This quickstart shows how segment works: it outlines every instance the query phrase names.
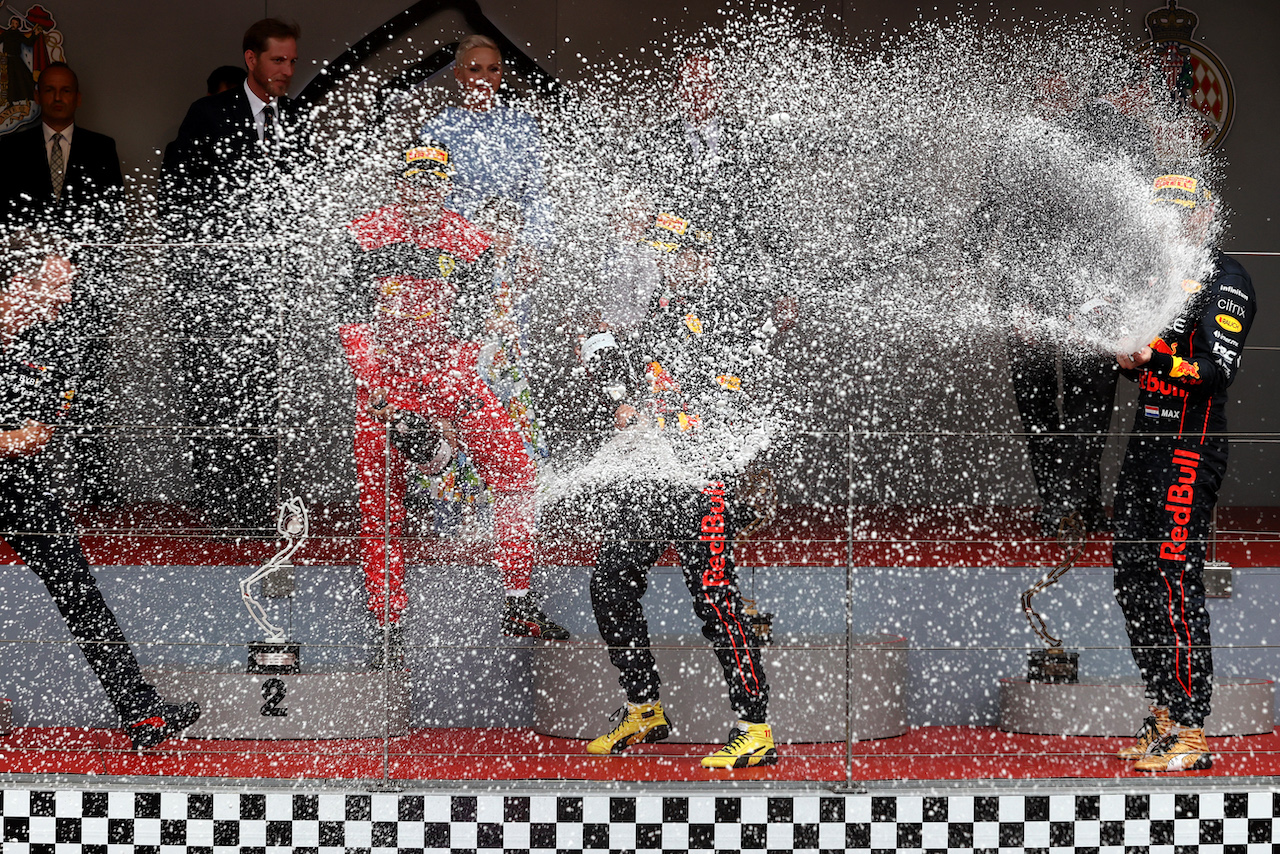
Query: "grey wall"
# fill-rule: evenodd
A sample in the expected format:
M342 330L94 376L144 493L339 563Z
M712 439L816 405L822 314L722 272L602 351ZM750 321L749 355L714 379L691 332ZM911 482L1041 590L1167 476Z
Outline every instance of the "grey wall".
M848 600L854 634L888 633L908 640L908 710L911 726L995 725L999 721L998 680L1026 676L1027 651L1041 647L1020 610L1019 597L1045 570L1034 567L856 567L849 576L839 567L769 567L741 570L744 593L775 614L775 636L844 634ZM500 636L497 621L502 595L490 568L414 566L407 576L411 599L406 625L414 727L529 726L534 705L529 642ZM243 673L247 642L262 636L240 605L236 584L249 570L223 567L110 567L95 570L100 585L146 670ZM0 585L7 602L4 615L5 657L0 663L0 687L13 702L16 725L114 727L113 712L35 577L23 567L0 567ZM289 628L291 638L303 644L304 669L361 670L370 641L362 615L362 581L352 567L300 566L294 600L266 600L272 619ZM1138 685L1108 567L1077 567L1034 601L1051 631L1079 654L1082 680ZM1274 641L1273 603L1280 591L1275 569L1236 568L1233 598L1209 600L1214 636L1216 673L1225 678L1278 678L1280 651ZM694 637L697 655L713 655L701 641L687 591L677 567L655 567L644 603L652 632ZM599 639L590 608L586 567L549 567L538 571L534 585L549 592L548 609L579 639ZM601 726L624 698L620 689L596 708ZM831 698L773 695L772 704L829 703Z

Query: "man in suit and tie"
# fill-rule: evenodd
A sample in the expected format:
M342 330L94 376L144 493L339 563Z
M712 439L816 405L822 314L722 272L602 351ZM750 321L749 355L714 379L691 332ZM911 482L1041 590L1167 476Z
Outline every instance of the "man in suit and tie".
M724 107L724 85L709 54L688 54L681 62L671 95L676 112L632 142L630 156L636 186L640 187L661 211L676 212L712 231L720 274L755 289L766 277L762 271L784 252L781 229L768 225L771 193L770 158L756 151L763 145Z
M0 199L6 224L46 231L72 243L112 243L120 237L123 226L123 179L114 139L75 124L82 98L77 74L64 62L53 62L42 70L34 93L41 121L0 139L0 160L9 172L0 187ZM88 286L64 315L59 334L48 343L53 348L72 351L61 355L77 365L80 393L77 400L80 424L94 425L108 422L106 379L110 362L111 330L114 314L111 293L113 252L104 249L78 248L72 256ZM114 442L107 432L88 428L79 438L75 453L82 497L92 503L106 503L118 497L110 467Z
M279 320L270 288L285 278L281 248L269 245L280 210L278 199L281 173L299 148L297 125L287 94L297 60L298 26L267 18L248 28L242 42L247 75L243 84L193 102L164 164L166 212L174 242L205 244L175 249L169 277L176 318L189 341L187 404L193 431L192 466L195 500L212 524L254 528L272 522L276 498Z
M296 25L270 18L256 22L245 33L242 44L247 75L243 84L194 101L183 121L171 156L163 166L182 197L177 203L190 202L211 191L219 196L244 190L254 174L278 164L288 136L291 103L287 95L297 61L297 40L301 32ZM218 228L228 227L225 217L235 215L236 209L218 210L225 218ZM261 223L255 223L250 230L258 231Z
M724 184L732 181L738 165L740 128L723 120L718 110L722 87L708 56L690 54L681 64L673 93L676 114L653 126L632 143L633 163L641 168L636 182L644 187L659 207L678 211L708 226L713 213L719 211L725 201Z
M55 62L44 69L37 85L36 100L40 108L40 122L0 139L0 153L8 171L1 193L10 218L25 225L51 227L63 235L101 240L101 228L118 228L118 211L123 185L121 169L113 138L75 125L75 114L82 102L77 75L65 62Z

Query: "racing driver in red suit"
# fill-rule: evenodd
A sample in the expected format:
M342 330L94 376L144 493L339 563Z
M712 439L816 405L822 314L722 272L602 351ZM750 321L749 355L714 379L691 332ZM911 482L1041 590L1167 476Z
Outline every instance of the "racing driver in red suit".
M1118 753L1138 770L1160 772L1203 770L1213 763L1203 731L1212 696L1213 660L1203 576L1207 542L1214 509L1227 464L1227 390L1235 378L1257 306L1251 278L1238 262L1214 251L1212 277L1205 283L1185 282L1186 304L1170 328L1148 345L1116 356L1123 374L1140 385L1135 422L1117 484L1114 516L1117 530L1113 550L1115 596L1123 612L1133 656L1144 681L1151 712L1137 735L1137 742ZM1155 203L1174 204L1186 216L1188 237L1203 242L1213 218L1213 201L1198 178L1186 175L1163 175L1155 178Z
M354 448L361 512L361 553L370 610L388 633L388 644L373 656L379 666L397 666L403 654L400 622L407 605L402 538L405 518L406 457L394 440L388 449L388 425L408 412L441 429L451 443L462 445L494 496L495 562L501 571L507 595L503 619L503 633L564 641L570 634L547 617L530 590L534 527L534 466L505 410L475 369L484 312L493 299L488 290L493 265L488 234L442 205L451 188L449 153L445 145L426 143L409 148L397 162L398 203L359 216L347 227L355 242L351 285L369 322L349 323L340 328L341 345L358 384Z

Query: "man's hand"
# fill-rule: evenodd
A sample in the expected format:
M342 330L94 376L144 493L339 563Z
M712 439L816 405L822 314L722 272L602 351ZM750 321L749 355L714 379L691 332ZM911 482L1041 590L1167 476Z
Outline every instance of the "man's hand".
M1117 362L1122 369L1129 370L1137 369L1149 363L1152 357L1152 349L1148 346L1144 346L1135 352L1131 353L1121 353L1116 355Z
M461 449L462 443L455 427L450 421L443 419L437 419L436 424L446 442L448 443L455 453Z
M615 427L619 430L624 430L634 425L638 422L639 414L637 410L629 404L624 403L618 406L615 412Z
M14 430L0 431L0 457L9 458L32 456L41 452L55 433L55 427L26 418L21 428Z
M389 401L389 390L383 387L371 390L367 406L368 411L374 419L384 423L390 423L395 417L398 411L398 407Z

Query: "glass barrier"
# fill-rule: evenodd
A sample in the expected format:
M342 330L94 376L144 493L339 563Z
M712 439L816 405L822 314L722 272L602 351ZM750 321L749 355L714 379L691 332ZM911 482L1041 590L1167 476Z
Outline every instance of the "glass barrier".
M21 485L11 484L3 538L21 552L34 542L56 545L47 586L15 562L5 568L1 669L10 729L0 745L10 772L369 780L703 780L740 756L766 760L756 770L728 770L739 778L854 784L860 780L1123 775L1114 755L1144 723L1146 704L1110 568L1113 544L1151 543L1107 516L1040 513L1028 450L998 352L969 353L966 385L943 365L947 382L915 383L910 401L886 401L874 379L797 417L743 473L619 480L597 456L623 433L583 415L568 361L552 362L552 383L534 386L536 487L480 449L504 441L519 449L530 435L477 428L460 445L473 453L438 471L439 425L358 421L356 386L321 291L255 302L255 282L270 280L267 262L229 295L198 281L214 264L200 247L117 248L109 260L119 289L64 323L99 324L82 349L84 386L47 452ZM1217 750L1245 774L1269 749L1248 736L1271 731L1276 670L1274 434L1260 427L1257 403L1242 403L1230 434L1230 464L1207 541ZM1104 504L1109 507L1134 416L1134 389L1123 382L1101 463ZM143 680L180 711L141 702L117 633L90 607L96 585L140 668ZM181 703L199 702L188 737L149 744L134 725L180 713ZM1259 401L1274 361L1263 346L1234 391ZM78 542L93 576L69 581ZM32 514L31 496L54 495L50 517ZM505 493L486 488L479 470L508 480ZM1167 532L1173 546L1190 548L1198 537ZM50 523L65 505L75 527Z

